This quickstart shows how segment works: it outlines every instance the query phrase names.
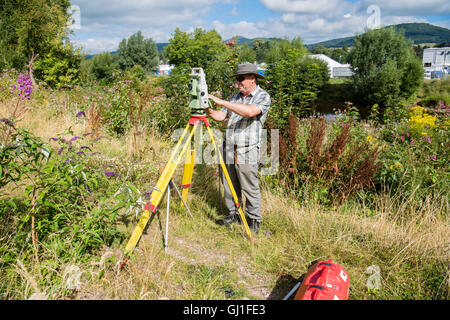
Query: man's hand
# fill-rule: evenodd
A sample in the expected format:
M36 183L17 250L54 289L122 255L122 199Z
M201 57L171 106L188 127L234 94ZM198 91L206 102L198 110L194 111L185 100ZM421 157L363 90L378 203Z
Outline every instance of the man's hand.
M225 101L221 99L210 94L208 95L209 99L213 100L216 105L223 106Z

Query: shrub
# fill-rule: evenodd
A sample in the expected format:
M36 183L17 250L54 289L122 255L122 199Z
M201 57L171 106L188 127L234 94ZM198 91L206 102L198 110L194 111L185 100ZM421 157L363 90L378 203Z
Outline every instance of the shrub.
M411 46L402 33L397 32L392 28L381 28L383 29L370 30L363 34L355 37L354 49L350 53L349 58L351 62L354 73L352 80L357 102L369 105L378 104L384 108L401 104L404 101L409 99L418 89L423 80L423 69L420 61L418 61Z
M287 125L291 114L297 117L303 116L307 113L310 104L317 96L321 88L325 85L329 78L328 69L327 65L321 60L301 57L300 52L295 50L289 50L285 59L280 60L268 69L267 82L269 83L265 86L271 95L272 101L272 105L269 112L269 121L274 123L284 135L284 129Z

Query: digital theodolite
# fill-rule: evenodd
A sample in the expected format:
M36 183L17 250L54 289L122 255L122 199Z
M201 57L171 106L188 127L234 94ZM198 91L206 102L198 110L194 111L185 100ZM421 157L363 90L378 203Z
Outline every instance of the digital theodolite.
M190 97L189 108L191 108L191 116L205 116L206 114L205 108L211 107L211 103L208 97L208 87L206 81L205 74L202 68L193 68L190 74L189 93Z

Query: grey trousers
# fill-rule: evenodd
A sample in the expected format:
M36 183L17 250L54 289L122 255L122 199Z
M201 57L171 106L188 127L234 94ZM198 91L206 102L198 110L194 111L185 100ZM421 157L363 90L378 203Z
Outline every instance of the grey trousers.
M258 175L258 164L226 164L227 170L234 188L237 196L238 196L240 205L242 206L242 193L246 198L245 211L249 218L261 222L262 218L260 211L260 191ZM229 214L239 214L236 207L231 191L225 178L223 175L224 192L225 204L228 210Z

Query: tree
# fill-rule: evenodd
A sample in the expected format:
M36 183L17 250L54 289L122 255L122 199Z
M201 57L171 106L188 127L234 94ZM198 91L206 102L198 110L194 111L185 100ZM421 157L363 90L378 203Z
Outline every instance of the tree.
M267 89L271 95L272 99L272 106L269 112L270 119L277 125L283 135L291 115L298 117L305 115L308 111L309 105L317 96L321 89L327 82L329 78L328 67L326 63L318 59L305 57L301 50L295 49L290 49L283 58L271 65L268 71L267 79L269 83Z
M118 54L118 64L122 70L126 70L131 68L135 65L139 65L145 70L149 72L155 70L159 63L159 55L157 47L155 42L151 39L145 39L140 30L127 39L123 39L120 43L118 49L117 56Z
M244 43L243 45L238 48L239 56L238 58L239 62L239 63L243 63L247 62L252 63L255 61L256 61L256 52L247 44L249 43Z
M67 9L70 5L69 0L24 0L20 1L12 0L1 0L0 23L0 68L14 68L21 69L25 67L30 59L37 54L43 57L56 47L60 45L67 36L67 24L69 17L67 13Z
M176 28L174 35L169 41L169 45L165 48L169 63L176 66L199 67L206 69L209 63L217 58L221 54L227 53L229 50L222 40L220 35L214 30L210 31L206 31L200 28L195 29L193 33L182 32L179 28Z
M353 50L350 52L349 56L354 74L352 82L357 102L369 105L377 104L383 107L396 107L409 98L416 92L420 85L423 78L423 69L412 48L412 44L405 39L403 32L397 32L393 27L370 30L363 34L355 37Z
M191 68L196 67L201 67L205 70L206 78L210 92L219 91L226 95L230 93L233 82L231 77L238 61L238 51L234 48L229 48L222 40L221 36L214 30L210 31L206 31L200 28L191 33L183 32L177 27L165 50L169 63L175 65L177 70L172 70L173 76L184 74L188 76ZM180 78L183 81L188 81Z
M98 80L101 84L111 84L114 80L114 75L118 70L118 65L116 59L108 52L104 52L94 56L90 61L90 70L97 81Z
M42 80L53 87L58 87L78 82L78 71L81 60L81 53L68 42L68 22L71 16L66 12L71 3L67 0L2 0L0 4L1 9L0 14L0 69L11 68L22 70L26 68L30 71L34 69L37 80ZM33 62L36 58L34 66L28 65L29 60Z

